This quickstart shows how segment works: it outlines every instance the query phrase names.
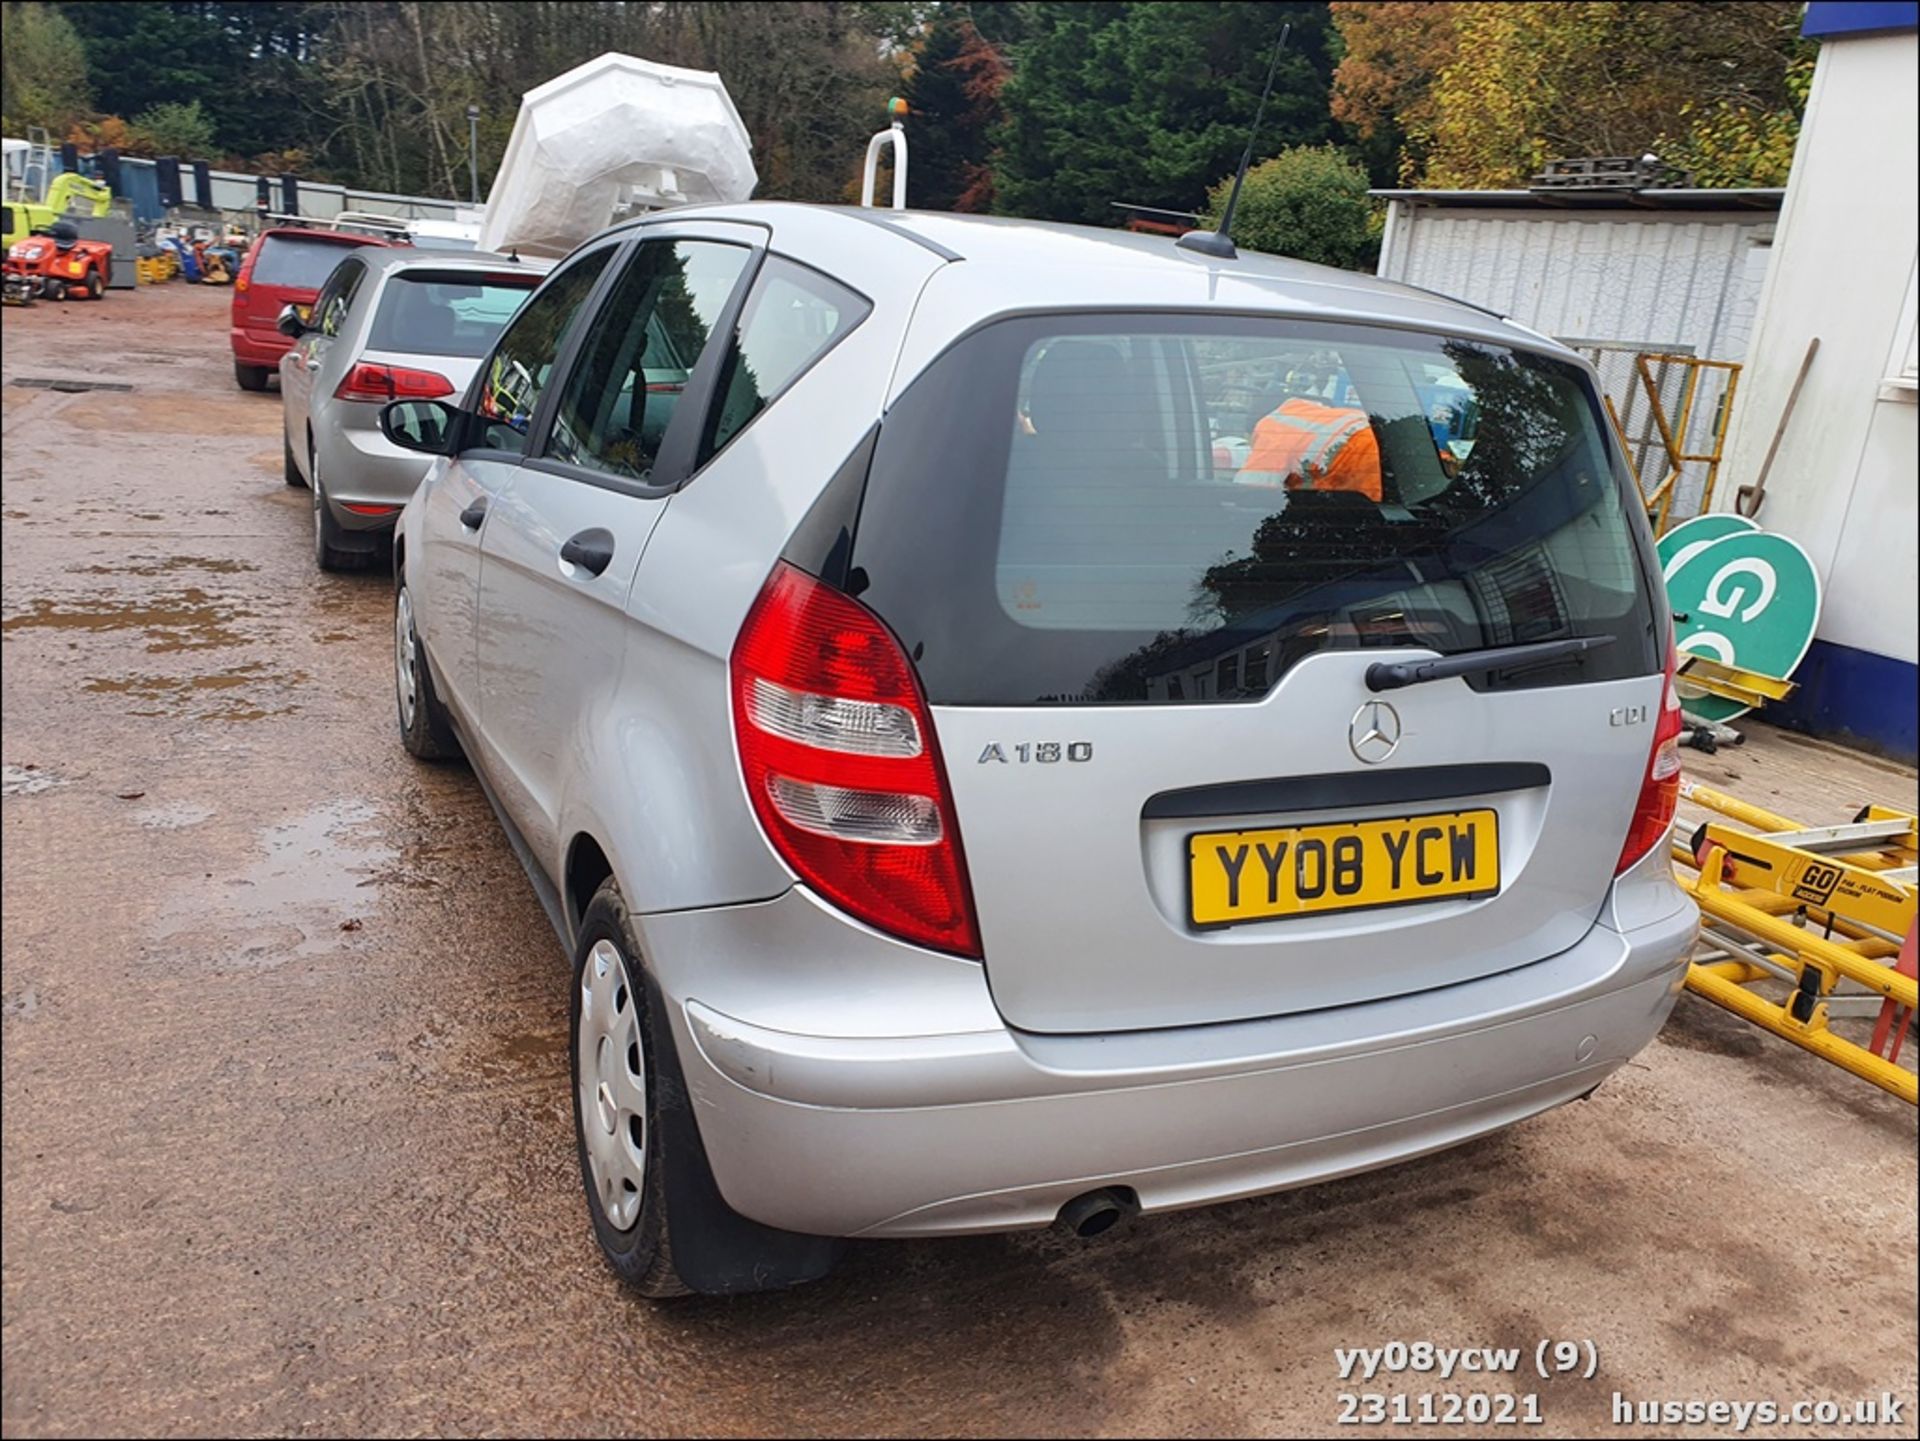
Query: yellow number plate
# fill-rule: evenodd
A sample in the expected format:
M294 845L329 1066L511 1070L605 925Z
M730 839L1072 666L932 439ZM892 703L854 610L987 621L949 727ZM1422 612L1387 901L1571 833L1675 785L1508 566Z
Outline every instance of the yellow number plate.
M1190 922L1198 929L1290 916L1496 894L1500 886L1497 816L1491 808L1393 819L1269 829L1196 833L1188 838Z

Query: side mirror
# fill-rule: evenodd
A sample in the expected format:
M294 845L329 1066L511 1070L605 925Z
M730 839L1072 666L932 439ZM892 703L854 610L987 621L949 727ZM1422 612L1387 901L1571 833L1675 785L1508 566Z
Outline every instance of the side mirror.
M384 405L380 413L379 422L382 433L392 443L404 449L432 455L449 455L455 453L460 411L439 400L397 400Z
M306 322L296 306L290 303L282 307L276 319L276 330L292 339L299 339L307 330Z

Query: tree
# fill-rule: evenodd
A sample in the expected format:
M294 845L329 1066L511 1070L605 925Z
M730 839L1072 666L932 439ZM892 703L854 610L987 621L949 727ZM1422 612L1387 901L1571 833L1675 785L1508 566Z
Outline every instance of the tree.
M73 123L89 112L92 104L84 45L71 23L56 7L36 2L4 5L5 65L0 67L0 117L9 136L24 136L29 127L44 127L52 136L64 136Z
M993 209L994 185L991 143L1006 115L1001 99L1012 69L1001 47L971 26L960 53L951 64L962 77L962 90L970 106L963 121L973 141L963 167L964 188L954 201L954 209L982 213Z
M214 152L215 144L213 123L196 100L185 103L171 102L156 106L135 117L132 123L142 142L144 153L189 158L206 158Z
M1662 156L1692 174L1697 185L1708 187L1782 187L1786 184L1814 71L1814 57L1810 54L1793 59L1786 78L1788 101L1773 108L1726 97L1705 106L1683 105L1679 114L1687 129L1677 135L1663 134L1655 147Z
M323 7L302 3L218 3L136 0L132 3L68 3L60 7L82 39L100 108L111 115L135 116L165 105L198 103L212 124L214 149L239 155L313 142L317 118L324 107L321 72L309 62L314 58Z
M1327 34L1325 6L1293 3L1209 3L1038 3L1025 14L1029 38L1013 47L1013 74L1001 97L1006 114L995 166L995 206L1010 213L1110 225L1124 218L1114 201L1189 211L1201 203L1208 182L1235 164L1246 143L1275 40L1284 22L1293 25L1259 141L1263 149L1326 140Z
M1000 49L983 38L962 6L943 5L935 12L914 53L914 68L902 92L910 107L909 203L919 208L943 210L986 209L992 193L991 134L1002 118L1000 95L1010 70Z
M1374 206L1368 195L1368 180L1364 171L1332 146L1295 146L1249 170L1236 213L1232 239L1241 247L1342 268L1371 271L1377 255L1377 242L1371 223ZM1209 191L1209 219L1216 225L1234 180L1230 174Z
M1478 4L1358 3L1339 0L1331 7L1343 52L1334 80L1333 113L1360 138L1397 134L1399 179L1439 186L1522 186L1551 158L1656 152L1711 184L1777 184L1783 179L1802 109L1812 45L1797 38L1800 6L1787 0L1727 4L1688 0Z
M1687 133L1689 108L1725 104L1735 110L1774 111L1793 104L1787 77L1797 49L1798 4L1764 0L1731 5L1694 0L1634 4L1605 0L1568 4L1528 0L1500 5L1460 5L1454 10L1458 49L1433 83L1435 126L1426 179L1429 184L1495 187L1524 184L1549 159L1563 156L1638 155L1656 147L1663 136Z
M1457 18L1450 0L1334 0L1329 9L1342 52L1333 76L1330 113L1379 156L1383 168L1393 172L1381 180L1404 180L1421 173L1438 122L1432 88L1441 70L1454 59L1457 46Z

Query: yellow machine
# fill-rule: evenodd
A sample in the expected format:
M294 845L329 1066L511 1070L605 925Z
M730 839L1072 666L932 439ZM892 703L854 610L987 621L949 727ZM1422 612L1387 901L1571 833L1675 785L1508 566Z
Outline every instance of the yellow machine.
M112 192L105 183L73 172L64 172L53 179L42 201L8 198L5 203L4 238L0 250L8 249L34 231L49 227L57 220L72 215L103 217L111 213Z
M1751 828L1744 831L1716 821L1698 827L1687 844L1674 843L1674 858L1697 873L1682 880L1702 908L1703 947L1713 952L1690 965L1686 986L1697 994L1913 1104L1920 1103L1915 1074L1896 1063L1916 1009L1916 817L1904 811L1869 805L1849 825L1809 828L1701 785L1684 787L1685 798ZM1829 1026L1835 1004L1854 998L1879 998L1877 1024L1868 1047L1837 1035ZM1774 1001L1754 987L1781 982L1789 987L1784 1000ZM1843 982L1852 983L1852 995L1839 994Z

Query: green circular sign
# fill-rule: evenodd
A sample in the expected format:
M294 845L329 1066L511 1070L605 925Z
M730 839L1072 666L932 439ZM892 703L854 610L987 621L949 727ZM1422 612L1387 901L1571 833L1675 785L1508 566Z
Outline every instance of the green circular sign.
M1810 646L1820 610L1820 582L1806 551L1786 537L1743 528L1706 543L1669 566L1667 584L1678 648L1773 677L1789 678ZM1681 681L1680 694L1686 712L1702 719L1725 723L1751 708L1739 702L1698 692Z
M1657 540L1656 549L1663 576L1669 578L1689 559L1707 544L1732 534L1760 530L1755 521L1731 512L1703 514L1676 525Z

